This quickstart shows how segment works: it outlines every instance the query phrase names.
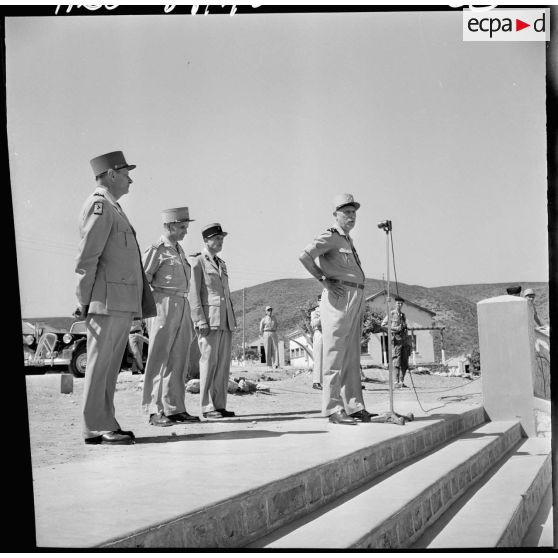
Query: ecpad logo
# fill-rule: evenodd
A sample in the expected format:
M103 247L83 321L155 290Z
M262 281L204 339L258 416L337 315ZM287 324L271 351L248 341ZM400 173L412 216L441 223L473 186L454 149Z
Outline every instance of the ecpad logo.
M481 12L474 10L463 10L463 41L546 41L550 39L549 33L550 25L550 12L548 8L535 9L505 10L495 9Z

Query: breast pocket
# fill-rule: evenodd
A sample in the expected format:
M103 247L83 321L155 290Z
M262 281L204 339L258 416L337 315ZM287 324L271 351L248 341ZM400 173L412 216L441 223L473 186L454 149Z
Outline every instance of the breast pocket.
M117 225L117 238L118 246L123 249L130 250L137 250L135 238L132 230L127 224L119 222Z
M353 267L357 264L356 263L354 256L351 250L343 248L340 248L339 251L340 258L343 265L347 267Z

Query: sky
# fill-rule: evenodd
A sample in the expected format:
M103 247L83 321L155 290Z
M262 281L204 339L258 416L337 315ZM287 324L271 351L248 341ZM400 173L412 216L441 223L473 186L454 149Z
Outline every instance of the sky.
M337 193L352 193L361 204L353 236L367 277L379 279L386 274L385 233L376 227L379 221L391 219L398 281L427 287L474 283L548 281L548 248L546 187L545 42L462 42L462 14L455 12L425 12L235 15L183 15L24 17L6 18L6 77L8 145L22 317L69 316L76 306L74 263L79 241L78 216L82 204L95 187L89 159L112 150L122 150L130 164L136 164L130 193L119 200L136 230L142 250L161 235L160 210L187 205L194 220L182 245L188 254L202 248L201 227L218 221L228 233L221 256L227 263L232 291L276 279L309 277L297 257L314 238L333 224L332 201Z

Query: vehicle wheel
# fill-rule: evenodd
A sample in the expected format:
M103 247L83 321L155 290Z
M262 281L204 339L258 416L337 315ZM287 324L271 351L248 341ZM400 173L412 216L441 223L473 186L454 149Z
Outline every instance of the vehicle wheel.
M85 376L86 365L87 361L87 347L85 343L84 343L75 349L72 355L72 357L68 366L69 371L76 377L81 378Z

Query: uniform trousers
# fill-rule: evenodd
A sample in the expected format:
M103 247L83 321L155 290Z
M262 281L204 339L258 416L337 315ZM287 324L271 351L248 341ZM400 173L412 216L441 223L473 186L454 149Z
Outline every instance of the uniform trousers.
M315 329L313 335L313 367L312 382L321 384L323 380L323 348L322 333L319 329Z
M198 334L198 344L201 354L199 363L200 373L201 412L209 412L218 409L226 409L227 392L230 368L232 339L232 331L223 329L211 329L209 333L203 336Z
M157 316L146 320L149 331L149 351L145 371L142 402L144 408L150 414L163 413L168 416L186 411L185 404L185 387L188 370L190 348L193 336L193 328L188 300L179 296L160 293L154 290L153 294L157 308Z
M142 336L135 333L129 334L128 345L130 351L133 356L132 368L132 372L135 373L143 369L143 346L144 342Z
M276 331L263 331L263 342L265 351L266 361L267 366L271 367L279 364L278 359L278 337Z
M82 430L85 438L93 437L105 432L114 431L121 429L115 417L114 398L117 380L126 347L134 313L123 313L117 316L113 315L89 314L86 319L87 341L87 360L84 384Z
M364 307L364 295L363 290L345 286L343 296L337 296L326 289L323 291L320 304L320 314L322 329L323 353L323 379L322 412L325 417L344 409L349 414L365 409L360 378L360 347L361 331Z

